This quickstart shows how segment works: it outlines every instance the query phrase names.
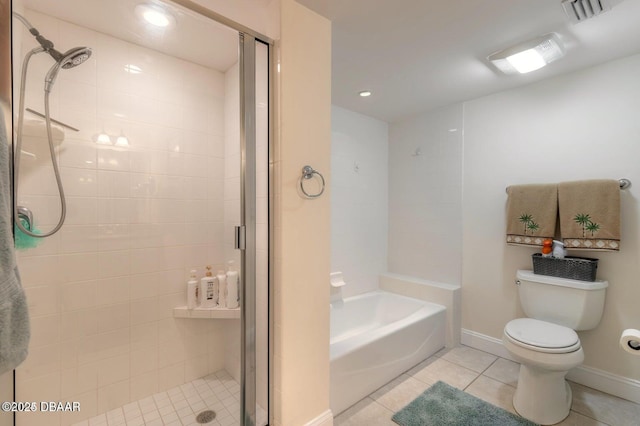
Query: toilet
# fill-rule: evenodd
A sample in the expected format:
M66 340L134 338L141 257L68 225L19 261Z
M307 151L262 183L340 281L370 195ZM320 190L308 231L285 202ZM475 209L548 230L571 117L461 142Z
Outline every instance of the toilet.
M533 271L518 270L516 282L521 305L527 318L514 319L505 325L502 342L512 358L521 364L517 386L513 401L514 408L519 415L538 424L547 425L558 423L569 415L572 398L571 390L565 378L569 370L580 365L584 360L584 352L576 331L593 329L598 325L601 319L604 306L605 294L609 282L603 281L589 282L534 274Z

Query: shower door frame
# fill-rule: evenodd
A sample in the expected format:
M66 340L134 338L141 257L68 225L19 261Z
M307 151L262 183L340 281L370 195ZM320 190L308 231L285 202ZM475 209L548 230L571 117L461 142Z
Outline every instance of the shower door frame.
M13 133L13 128L11 120L4 119L12 117L12 84L11 79L12 65L11 56L12 46L11 39L12 29L11 6L10 0L0 0L0 76L0 114L3 116L0 119L5 120L6 135L9 145L9 151L13 152L11 137ZM15 401L15 370L0 375L0 398L3 402L9 398ZM15 414L3 412L0 412L0 426L10 426L15 423ZM13 224L13 212L11 211L11 221ZM13 188L11 185L10 192L13 195Z
M174 3L239 32L240 140L241 147L240 198L240 225L236 230L236 248L241 250L241 276L240 301L241 323L241 397L240 406L242 426L252 426L256 425L256 304L256 132L256 43L264 43L268 48L268 134L268 160L269 164L268 185L268 263L268 305L267 309L269 320L267 383L268 383L267 412L267 426L273 417L272 406L271 377L273 371L271 354L273 330L272 284L273 280L272 255L273 251L272 230L272 207L273 181L272 177L273 151L273 78L274 40L226 17L189 0L164 0Z

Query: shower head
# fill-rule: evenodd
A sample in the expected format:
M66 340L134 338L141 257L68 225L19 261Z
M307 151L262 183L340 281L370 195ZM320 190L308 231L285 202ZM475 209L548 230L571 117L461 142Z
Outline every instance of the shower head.
M85 47L76 47L69 50L63 54L52 48L48 53L60 64L63 69L68 69L73 68L83 63L91 56L92 52L91 48Z
M62 53L55 49L53 42L42 36L36 28L32 26L28 20L18 13L13 12L13 16L20 20L28 29L41 46L43 50L47 52L56 62L48 72L45 81L45 90L49 92L54 82L60 68L66 69L73 68L83 63L91 56L92 52L90 48L86 47L79 47L73 48L64 53Z
M73 68L82 64L91 56L92 50L87 47L77 47L69 50L63 54L52 48L46 51L57 61L49 70L45 78L45 91L50 92L60 68L67 69Z

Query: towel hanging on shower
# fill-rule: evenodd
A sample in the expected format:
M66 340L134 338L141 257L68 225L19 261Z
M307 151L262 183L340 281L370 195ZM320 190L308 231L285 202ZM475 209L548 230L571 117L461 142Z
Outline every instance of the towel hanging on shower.
M25 294L20 282L20 278L15 258L12 234L13 227L10 176L10 152L4 120L4 115L0 110L0 374L14 369L27 357L30 334L29 319Z

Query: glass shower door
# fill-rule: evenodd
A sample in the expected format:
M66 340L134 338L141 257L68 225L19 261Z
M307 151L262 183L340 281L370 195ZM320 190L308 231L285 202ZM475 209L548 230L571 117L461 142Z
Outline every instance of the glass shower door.
M242 93L243 112L241 128L242 138L242 217L242 225L238 229L238 246L242 247L242 263L247 277L244 288L245 300L242 317L242 342L243 382L245 387L241 404L244 415L244 424L268 425L269 387L269 204L269 169L270 159L269 142L270 138L269 113L269 46L244 33L241 40L244 86ZM247 391L254 388L255 392Z

